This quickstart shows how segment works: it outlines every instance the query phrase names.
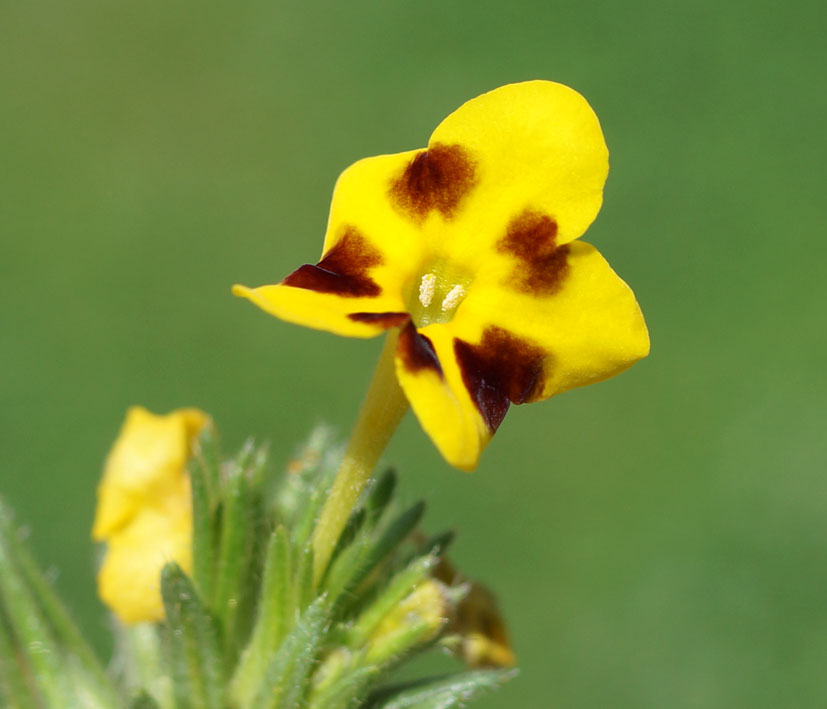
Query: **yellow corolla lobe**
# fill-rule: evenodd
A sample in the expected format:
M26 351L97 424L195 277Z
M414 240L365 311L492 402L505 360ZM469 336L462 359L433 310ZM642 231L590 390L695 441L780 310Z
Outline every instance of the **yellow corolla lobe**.
M424 221L431 212L438 212L443 219L451 219L457 211L464 197L470 193L477 183L476 166L465 149L459 144L448 145L433 143L426 149L417 153L405 167L401 174L391 182L389 193L395 205L404 215L418 223Z

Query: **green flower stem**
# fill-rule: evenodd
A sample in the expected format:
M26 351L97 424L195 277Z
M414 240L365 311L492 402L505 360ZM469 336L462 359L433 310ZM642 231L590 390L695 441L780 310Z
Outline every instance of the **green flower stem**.
M313 535L314 559L314 583L318 585L349 516L382 453L408 408L408 402L398 383L395 372L394 357L398 335L397 328L389 331L372 380L332 487Z

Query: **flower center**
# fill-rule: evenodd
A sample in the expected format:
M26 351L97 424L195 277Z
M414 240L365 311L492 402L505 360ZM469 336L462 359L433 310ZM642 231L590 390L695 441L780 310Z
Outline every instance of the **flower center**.
M465 298L472 279L468 274L444 261L440 260L429 263L420 272L412 287L412 291L409 298L409 311L415 326L420 327L435 323L444 323L450 321Z

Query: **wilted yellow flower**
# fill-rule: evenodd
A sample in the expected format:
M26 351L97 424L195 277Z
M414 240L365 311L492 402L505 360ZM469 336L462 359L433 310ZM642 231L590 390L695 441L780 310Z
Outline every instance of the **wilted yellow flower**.
M458 604L452 624L447 632L455 632L460 639L459 652L470 667L512 667L517 661L509 640L504 620L500 613L494 596L488 589L478 583L472 582L467 596Z
M450 585L463 584L468 591L457 605L451 617L447 633L454 637L456 651L470 667L512 667L516 662L516 656L511 646L505 622L493 593L480 583L463 578L448 560L443 558L436 570L436 577Z
M180 409L160 417L140 407L132 407L128 412L120 433L106 461L102 480L98 488L98 503L92 533L93 540L106 542L107 548L98 576L99 596L124 623L163 619L163 607L160 595L160 572L165 562L176 561L187 573L191 568L192 515L189 478L186 467L194 441L201 429L210 422L209 416L196 409Z
M303 266L278 283L253 289L237 285L233 291L281 319L347 336L370 337L400 327L395 362L397 379L421 424L449 463L470 471L511 405L542 400L572 388L603 380L628 367L649 352L648 332L633 293L592 246L577 241L598 214L608 167L608 153L597 118L585 99L572 89L544 80L504 86L467 102L438 125L425 149L363 159L345 170L335 186L321 261Z

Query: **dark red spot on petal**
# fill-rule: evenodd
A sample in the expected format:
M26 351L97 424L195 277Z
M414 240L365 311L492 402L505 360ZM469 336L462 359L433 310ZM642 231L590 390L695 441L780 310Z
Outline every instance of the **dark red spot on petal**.
M499 327L489 327L484 330L480 344L474 345L459 339L454 339L454 351L465 385L491 432L495 432L502 421L511 403L520 404L533 399L541 390L543 378L543 367L547 354L543 349Z
M531 210L527 210L509 223L506 235L497 244L498 251L509 253L516 257L520 262L513 272L509 282L522 291L542 295L551 295L559 290L568 270L569 245L557 246L556 241L558 227L556 221L548 216Z
M315 265L304 265L285 278L281 283L284 285L348 297L375 297L381 293L381 287L368 276L369 269L382 263L382 254L352 227L347 227L341 239L329 249L321 261Z
M375 324L386 329L393 327L405 325L410 319L410 315L406 312L381 312L377 313L363 312L357 312L347 315L351 320L368 324Z
M434 144L414 157L400 176L393 181L390 188L390 195L398 207L418 221L424 220L432 210L437 210L447 219L453 216L462 199L476 184L476 169L465 149L458 145Z
M414 373L424 369L429 369L435 372L441 377L443 376L442 368L432 343L430 339L417 331L413 323L409 321L407 325L400 332L397 348L397 352L401 359L404 366L409 372Z

